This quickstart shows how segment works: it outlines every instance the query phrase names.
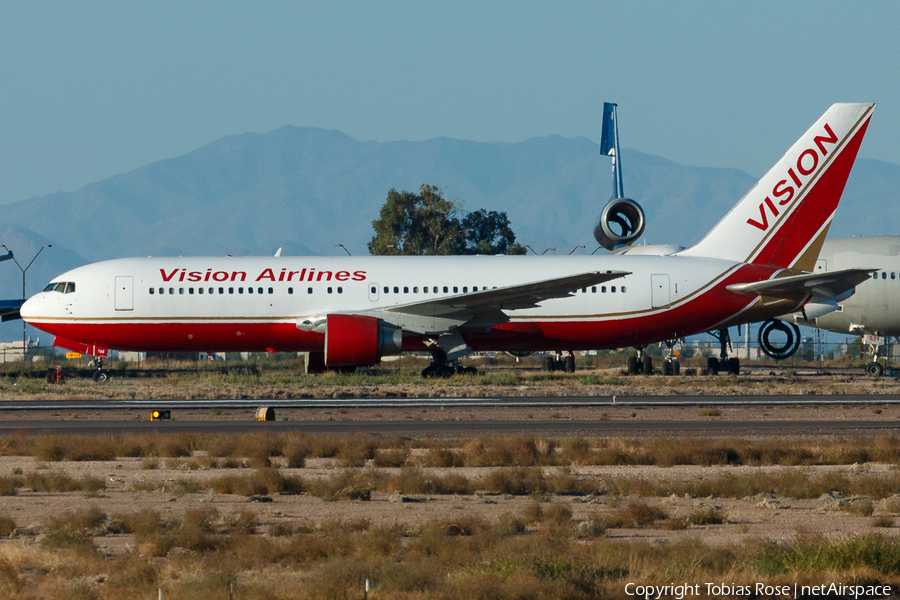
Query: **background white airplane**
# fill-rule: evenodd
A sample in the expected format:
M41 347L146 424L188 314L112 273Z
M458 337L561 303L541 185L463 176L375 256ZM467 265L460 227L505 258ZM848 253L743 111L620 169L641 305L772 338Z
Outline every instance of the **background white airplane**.
M859 284L852 296L839 302L838 310L807 320L800 313L784 317L789 322L816 327L838 333L863 336L867 339L874 359L866 367L867 373L880 377L886 368L880 362L880 351L884 348L883 338L900 336L900 235L877 235L826 240L815 266L815 273L823 274L850 268L862 268L874 270L869 279ZM790 336L794 347L799 343L799 334L795 331L785 333Z
M260 257L128 258L95 263L66 272L23 305L21 315L30 324L55 335L54 344L89 355L105 357L109 348L142 351L302 351L324 354L324 363L332 367L370 365L401 351L429 350L435 360L422 374L446 376L459 370L457 359L477 350L564 351L641 346L803 310L818 315L834 309L870 272L858 269L830 272L826 282L813 268L874 109L874 104L834 104L700 242L685 250L662 246L631 247L601 256L348 257Z

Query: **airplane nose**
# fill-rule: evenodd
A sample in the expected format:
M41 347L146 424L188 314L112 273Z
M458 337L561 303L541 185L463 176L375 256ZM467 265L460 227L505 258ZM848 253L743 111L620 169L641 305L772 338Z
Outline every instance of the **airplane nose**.
M21 307L19 311L21 318L27 322L31 319L39 316L40 312L41 299L39 294L28 299Z

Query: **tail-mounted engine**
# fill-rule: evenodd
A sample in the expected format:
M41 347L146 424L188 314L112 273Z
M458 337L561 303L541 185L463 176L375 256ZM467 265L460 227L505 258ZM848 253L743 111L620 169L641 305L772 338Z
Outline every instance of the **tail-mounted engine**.
M634 200L624 197L617 123L616 103L604 103L600 149L600 153L612 157L613 195L596 220L593 231L594 238L603 247L608 250L630 245L640 237L644 231L645 221L643 209Z
M759 330L758 340L760 349L769 357L778 360L789 358L799 349L801 339L799 327L795 324L777 320L768 320L763 323Z
M593 230L594 239L603 247L608 250L612 250L617 247L630 245L642 235L645 225L644 213L640 205L633 200L626 198L615 198L608 203L598 217Z
M400 354L402 347L402 330L379 319L371 317L354 315L330 314L327 317L327 328L325 334L325 364L330 367L358 365L374 365L384 356Z

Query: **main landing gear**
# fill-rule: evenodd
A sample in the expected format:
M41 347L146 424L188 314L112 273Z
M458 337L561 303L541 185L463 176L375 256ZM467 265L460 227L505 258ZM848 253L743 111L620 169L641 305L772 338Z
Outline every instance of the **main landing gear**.
M639 374L648 375L652 374L652 358L648 355L643 354L645 346L636 346L637 354L628 356L626 366L628 375L635 375Z
M558 371L569 373L575 373L575 357L573 351L567 351L565 354L561 353L552 353L542 357L542 370L547 372Z
M433 358L433 362L422 371L422 378L435 377L446 378L458 374L472 375L477 374L477 368L470 366L460 366L458 360L472 352L458 331L454 329L435 338L426 339L425 343Z
M732 347L729 333L727 328L713 332L709 332L720 342L720 356L718 359L714 357L708 357L706 372L709 375L716 375L721 372L730 373L736 375L740 375L740 363L738 358L734 357L728 358L728 352Z

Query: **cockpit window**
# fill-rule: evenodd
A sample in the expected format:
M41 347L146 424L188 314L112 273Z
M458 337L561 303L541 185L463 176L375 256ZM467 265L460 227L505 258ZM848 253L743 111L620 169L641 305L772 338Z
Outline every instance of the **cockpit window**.
M50 283L44 288L43 292L53 292L53 291L66 294L75 292L75 282L57 282L55 283Z

